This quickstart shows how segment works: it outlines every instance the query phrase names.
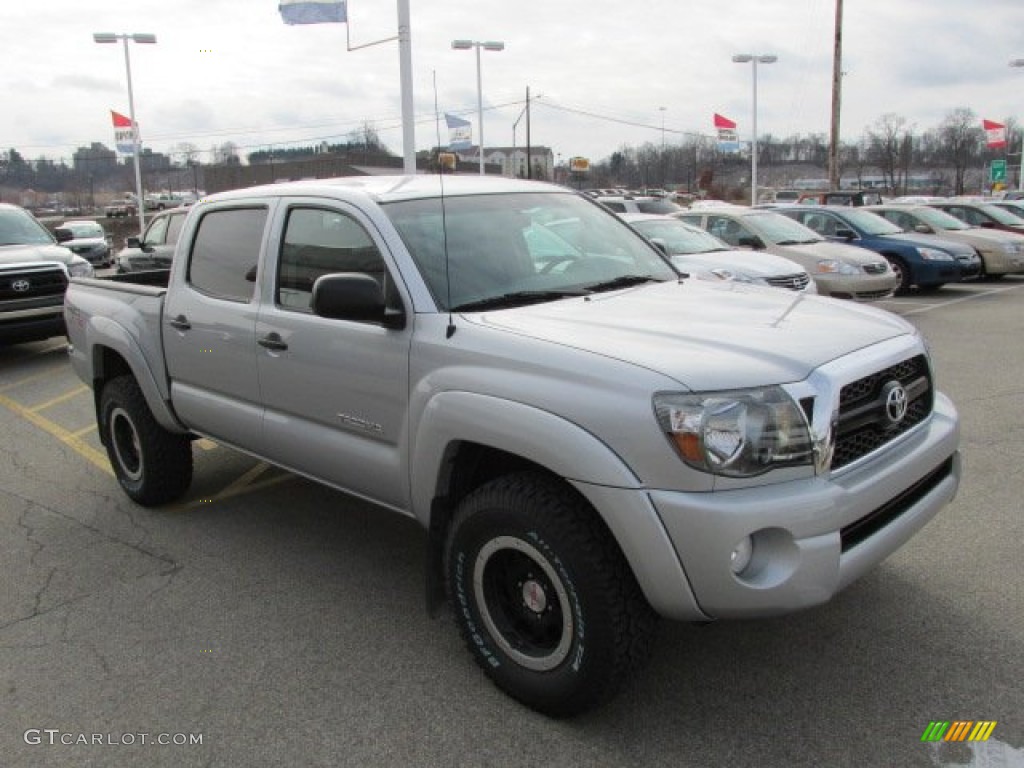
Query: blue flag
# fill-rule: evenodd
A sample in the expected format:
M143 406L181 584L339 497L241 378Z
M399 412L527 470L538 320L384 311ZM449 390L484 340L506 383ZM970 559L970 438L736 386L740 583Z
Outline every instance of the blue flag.
M280 0L279 10L285 23L290 25L328 23L347 23L347 17L346 0Z

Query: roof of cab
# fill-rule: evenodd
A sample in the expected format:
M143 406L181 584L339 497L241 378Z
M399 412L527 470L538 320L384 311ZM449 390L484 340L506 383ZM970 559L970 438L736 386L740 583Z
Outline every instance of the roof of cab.
M356 176L286 182L221 192L204 198L204 202L211 202L259 197L298 196L318 196L340 198L364 196L381 203L415 199L474 194L489 194L545 191L578 194L573 190L547 183L498 177L482 177L475 175L446 175L423 174L399 176Z

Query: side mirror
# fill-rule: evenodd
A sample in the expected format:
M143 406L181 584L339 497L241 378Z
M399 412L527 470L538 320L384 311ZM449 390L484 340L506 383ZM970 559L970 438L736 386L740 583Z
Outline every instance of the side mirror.
M980 222L980 227L990 229L995 228L995 223L991 221L987 220Z
M747 235L745 236L741 236L738 240L738 245L741 247L748 247L757 250L765 249L765 245L759 237Z
M74 234L70 229L59 227L54 230L54 232L57 242L60 243L67 242L74 239Z
M667 246L664 240L660 238L650 238L650 242L658 248L664 255L668 255L668 251Z
M927 225L923 224L918 224L914 226L914 231L919 233L926 234L930 234L934 232L931 227Z
M313 284L311 306L314 314L328 318L366 322L376 322L390 329L400 329L405 327L406 320L404 310L388 307L385 300L384 291L374 278L362 273L336 273L320 276Z
M835 236L849 241L856 239L856 234L853 230L845 228L836 229Z
M142 246L139 236L130 236L126 238L126 247L133 248L141 248Z

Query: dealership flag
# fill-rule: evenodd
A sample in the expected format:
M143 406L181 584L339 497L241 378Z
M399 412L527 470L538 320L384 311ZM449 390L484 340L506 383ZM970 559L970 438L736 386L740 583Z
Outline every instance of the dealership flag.
M986 133L987 139L987 147L992 149L1005 148L1007 143L1006 140L1005 125L988 120L983 120L983 127Z
M739 150L739 145L736 128L737 123L715 112L713 116L714 123L718 136L718 150L725 152L735 152Z
M472 127L469 121L459 117L446 113L445 118L449 134L449 148L454 149L467 149L472 146Z
M117 112L111 110L112 119L115 135L115 143L117 152L126 155L133 155L135 144L135 133L131 119Z
M290 25L328 23L347 23L347 17L346 0L280 0L279 8L283 21Z

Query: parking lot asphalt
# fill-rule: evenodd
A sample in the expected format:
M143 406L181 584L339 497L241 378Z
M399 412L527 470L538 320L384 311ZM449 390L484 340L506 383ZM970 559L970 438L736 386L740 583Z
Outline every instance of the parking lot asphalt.
M7 766L824 766L1024 766L1024 571L1021 554L1024 531L1019 480L1024 423L1024 276L877 302L919 326L930 344L940 386L961 410L964 479L958 499L888 561L823 607L780 619L694 626L662 622L652 663L624 693L601 710L571 721L549 721L500 694L474 667L448 614L432 620L423 609L423 536L414 523L205 440L195 444L196 478L184 502L160 509L138 508L119 491L95 431L91 394L71 372L61 339L0 349L0 636L0 765ZM931 721L996 721L987 742L924 743L921 736Z

